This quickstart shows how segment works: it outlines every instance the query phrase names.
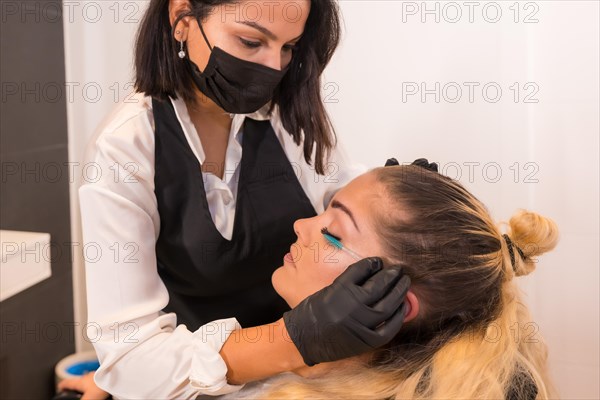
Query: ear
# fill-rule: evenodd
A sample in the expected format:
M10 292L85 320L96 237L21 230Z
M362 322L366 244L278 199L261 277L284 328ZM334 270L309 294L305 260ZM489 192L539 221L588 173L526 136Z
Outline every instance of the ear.
M177 16L183 12L191 9L189 2L189 0L169 0L169 17L170 25L173 26L173 24L177 18ZM174 34L176 40L187 40L187 31L189 27L189 17L183 17L177 24L173 32L179 31L182 33L178 36L175 32Z
M408 291L405 298L405 305L407 308L407 313L404 319L404 322L407 322L413 319L418 315L419 311L419 302L416 296L412 291Z

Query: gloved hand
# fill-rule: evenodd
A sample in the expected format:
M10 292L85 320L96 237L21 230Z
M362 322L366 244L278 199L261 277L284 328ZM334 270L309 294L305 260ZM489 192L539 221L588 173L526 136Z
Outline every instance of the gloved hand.
M329 285L304 300L294 308L283 315L287 331L303 358L306 365L310 366L323 362L333 361L361 354L379 347L389 342L400 331L405 315L405 297L410 285L410 278L403 274L401 266L393 266L383 269L382 260L377 257L370 257L359 261L351 265Z

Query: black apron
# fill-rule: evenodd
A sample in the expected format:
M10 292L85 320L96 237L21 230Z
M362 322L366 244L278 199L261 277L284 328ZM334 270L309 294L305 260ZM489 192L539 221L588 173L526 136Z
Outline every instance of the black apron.
M183 323L192 331L209 322L217 319L235 317L243 327L255 326L276 321L289 307L274 290L271 283L272 272L283 264L283 257L297 239L292 226L296 219L315 216L316 212L301 186L288 159L268 120L259 121L246 117L243 125L242 152L232 239L226 240L216 228L210 214L205 191L201 166L191 149L176 116L172 102L152 99L155 124L155 190L160 218L160 231L156 246L158 272L168 290L170 300L164 311L177 313L178 323Z

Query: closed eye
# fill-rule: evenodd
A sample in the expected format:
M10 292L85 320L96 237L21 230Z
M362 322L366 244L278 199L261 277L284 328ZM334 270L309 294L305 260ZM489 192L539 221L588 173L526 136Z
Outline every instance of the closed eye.
M246 40L240 37L239 39L241 43L245 46L249 48L256 48L260 46L261 44L261 42L257 42L251 41Z
M259 41L252 41L244 39L240 37L239 38L240 42L246 47L251 49L255 49L261 46L263 44ZM287 52L292 52L297 50L298 46L295 44L284 45L283 50Z
M324 227L321 229L321 233L330 235L331 236L335 239L339 241L342 239L330 233L326 227Z

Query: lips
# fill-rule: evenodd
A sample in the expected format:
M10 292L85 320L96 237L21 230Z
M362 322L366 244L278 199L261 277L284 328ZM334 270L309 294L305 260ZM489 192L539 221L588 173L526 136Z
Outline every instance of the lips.
M295 264L292 256L290 252L288 252L284 257L284 261L285 261L290 264L294 266L295 266Z

